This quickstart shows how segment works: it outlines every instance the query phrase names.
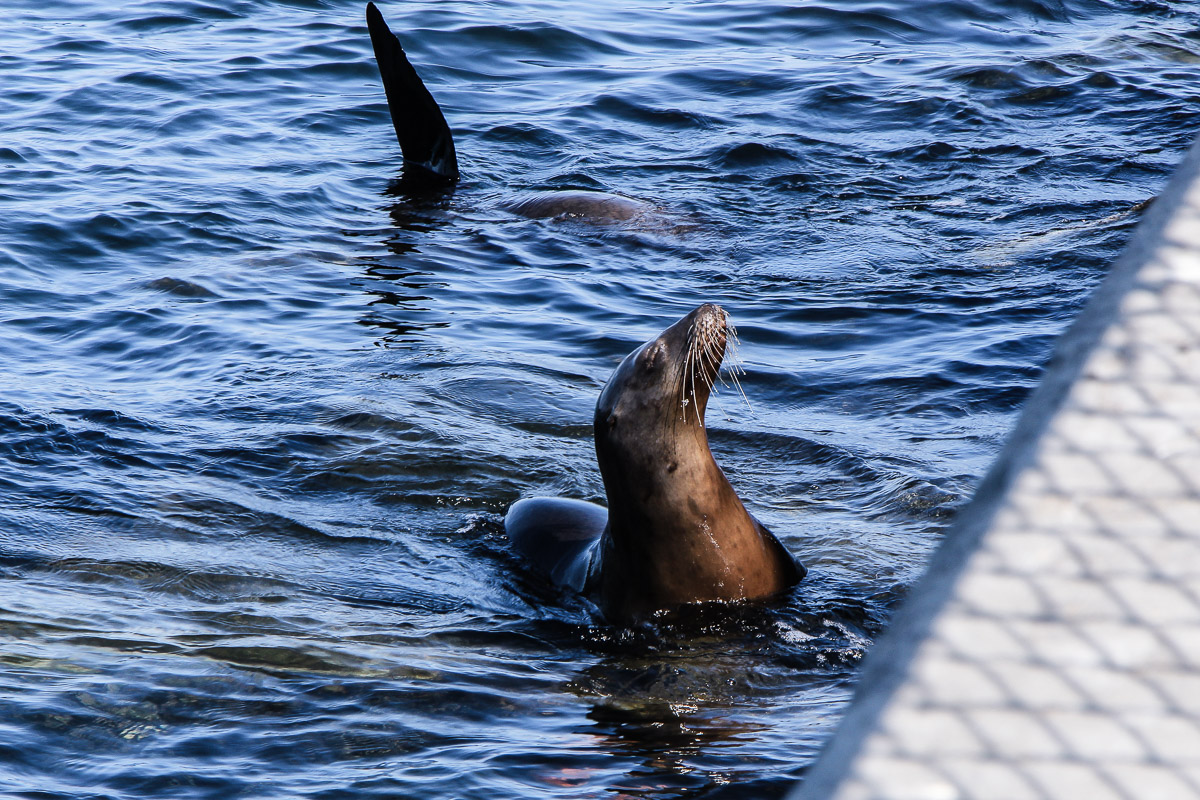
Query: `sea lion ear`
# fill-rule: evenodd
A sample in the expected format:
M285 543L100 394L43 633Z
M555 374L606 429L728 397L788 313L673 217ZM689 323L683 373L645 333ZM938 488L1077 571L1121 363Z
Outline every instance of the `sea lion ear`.
M646 348L643 352L641 360L641 365L644 369L651 370L657 370L662 364L665 348L662 342L655 342Z

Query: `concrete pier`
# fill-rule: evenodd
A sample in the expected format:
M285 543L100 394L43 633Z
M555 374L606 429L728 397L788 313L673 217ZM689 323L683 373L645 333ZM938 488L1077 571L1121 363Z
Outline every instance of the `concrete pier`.
M1200 798L1200 143L1193 146L1078 319L1061 339L1040 387L1033 393L1001 455L931 561L929 570L866 659L858 691L843 722L791 800L919 800L1060 798L1074 800Z

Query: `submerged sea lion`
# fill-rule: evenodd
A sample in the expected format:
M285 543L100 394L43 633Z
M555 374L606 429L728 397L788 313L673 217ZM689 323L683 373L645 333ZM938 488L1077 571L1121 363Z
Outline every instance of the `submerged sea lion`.
M762 599L783 591L801 580L807 571L745 507L709 451L704 418L708 399L726 350L730 329L724 309L705 303L626 357L611 376L597 402L594 423L596 453L608 500L608 509L578 500L555 498L523 499L513 505L505 518L505 529L513 545L556 584L591 596L610 619L635 619L688 603Z
M386 94L389 110L404 159L404 179L410 186L443 187L453 184L460 176L452 135L443 113L408 59L399 40L391 31L374 3L368 3L366 10L367 25ZM572 218L606 222L627 222L655 216L656 208L646 202L609 193L585 190L537 193L507 204L506 208L514 213L531 218Z

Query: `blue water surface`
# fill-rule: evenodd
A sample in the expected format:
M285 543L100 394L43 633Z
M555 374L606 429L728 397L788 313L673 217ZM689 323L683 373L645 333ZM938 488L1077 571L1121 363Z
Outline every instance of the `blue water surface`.
M14 0L0 32L0 789L20 798L774 798L800 778L845 707L860 659L999 447L1051 350L1196 132L1200 114L1200 9L1185 0L825 0L821 2L386 2L380 6L452 122L464 177L453 193L409 197L359 0ZM508 548L500 519L515 498L545 494L604 500L591 445L591 411L606 377L625 354L701 302L721 303L740 331L745 399L725 389L708 412L713 451L748 505L811 570L795 592L765 607L707 609L680 620L630 627L604 625L580 600L548 591ZM598 188L654 204L655 225L522 218L505 209L533 191Z

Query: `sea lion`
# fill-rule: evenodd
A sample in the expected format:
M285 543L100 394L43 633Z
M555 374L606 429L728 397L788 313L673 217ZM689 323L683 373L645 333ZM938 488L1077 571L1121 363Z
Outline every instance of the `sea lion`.
M629 222L644 218L652 218L658 210L647 202L614 194L587 190L564 190L537 193L505 204L505 208L513 213L532 218L582 219L613 222Z
M807 570L746 509L710 452L704 420L707 403L731 334L727 313L717 305L703 304L626 357L611 376L597 401L594 423L596 453L608 501L608 508L577 500L550 498L519 499L508 511L504 526L514 548L550 577L552 583L590 596L609 619L632 620L690 603L763 599L789 588L803 578Z
M460 176L452 134L442 111L410 62L399 40L392 32L374 3L367 3L366 22L383 83L391 117L404 159L403 183L412 190L442 189L455 183ZM539 193L504 204L506 209L516 214L532 218L562 218L625 223L649 219L656 228L659 224L653 219L657 209L649 203L615 194L590 190L569 190Z

